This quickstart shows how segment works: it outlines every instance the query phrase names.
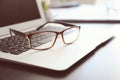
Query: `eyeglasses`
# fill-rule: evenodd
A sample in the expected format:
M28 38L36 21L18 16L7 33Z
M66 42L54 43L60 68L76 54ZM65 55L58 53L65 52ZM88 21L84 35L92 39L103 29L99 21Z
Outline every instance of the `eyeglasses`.
M31 48L35 50L45 50L53 47L59 35L61 35L61 37L63 41L64 44L70 44L77 40L79 36L80 30L80 26L76 26L71 24L60 22L47 22L50 23L58 23L64 25L66 28L63 30L59 32L60 31L47 31L49 30L45 31L39 31L39 29L40 29L46 25L47 23L44 24L36 29L38 31L31 33L25 33L12 29L10 29L10 30L11 37L13 32L14 34L17 35L24 37L26 39L27 39L28 42L30 47Z

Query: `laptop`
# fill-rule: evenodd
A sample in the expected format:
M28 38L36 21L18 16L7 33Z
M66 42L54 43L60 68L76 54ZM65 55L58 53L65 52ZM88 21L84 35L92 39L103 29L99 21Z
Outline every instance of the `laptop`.
M52 48L45 50L38 50L30 49L23 52L19 52L18 54L13 54L10 50L9 52L8 49L4 46L8 45L6 41L10 42L10 38L11 38L9 29L10 30L11 29L17 30L21 32L28 32L34 30L42 25L47 22L44 12L41 5L41 0L3 0L1 1L0 2L0 60L3 60L17 63L26 64L32 66L34 66L52 70L61 71L65 70L69 68L73 65L78 61L88 54L93 50L100 44L105 41L112 37L109 30L101 30L101 31L97 29L94 32L92 29L88 29L83 27L81 27L80 31L80 35L77 41L69 45L64 45L60 37L59 39L59 36L55 44ZM46 26L45 26L49 31L49 27L60 27L60 30L63 26L64 28L64 25L56 23L55 24L53 23L54 24L49 24ZM4 51L2 47L3 45L6 49ZM44 45L49 44L47 43L43 44L41 45ZM19 42L20 42L19 39L16 40ZM17 53L17 50L14 49L16 52ZM17 46L13 47L16 48ZM15 42L17 41L12 41ZM6 43L6 44L2 44L5 43ZM59 30L58 28L57 30Z

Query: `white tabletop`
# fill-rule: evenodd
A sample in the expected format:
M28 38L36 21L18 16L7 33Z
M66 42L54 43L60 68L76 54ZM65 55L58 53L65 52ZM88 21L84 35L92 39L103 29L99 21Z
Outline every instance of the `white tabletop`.
M112 10L108 12L108 11L105 5L87 5L83 4L83 6L81 3L81 5L77 7L67 8L54 8L49 10L49 14L50 14L52 19L55 20L120 20L120 11L118 11Z

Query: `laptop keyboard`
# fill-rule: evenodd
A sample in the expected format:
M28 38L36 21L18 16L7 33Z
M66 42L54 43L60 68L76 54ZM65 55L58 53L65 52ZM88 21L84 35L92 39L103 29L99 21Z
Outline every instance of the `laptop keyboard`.
M0 39L0 51L7 52L5 53L19 54L26 51L30 49L30 48L26 39L22 37L18 36L15 36L11 37L7 37L3 39Z
M1 39L0 40L0 51L2 51L8 53L15 54L19 54L23 52L27 51L31 49L28 43L27 39L26 39L23 37L16 35L14 36L10 37L12 36L8 37L5 38ZM41 40L45 38L48 38L44 36L46 36L50 37L47 35L43 36L45 37L39 37L40 41ZM32 33L37 31L34 31L36 30L32 31L26 32L28 33ZM37 37L37 39L38 39L38 38Z
M11 36L1 39L0 40L0 51L7 53L9 53L17 55L26 51L30 50L31 49L29 45L27 40L24 38L20 36L14 35L16 36L11 37ZM44 31L49 30L56 30L54 31L58 30L57 31L62 29L58 27L56 28L44 28L39 31L41 31L46 30ZM38 38L41 40L44 39L51 37L48 35L50 34L46 35L43 37L44 36ZM28 33L32 33L37 31L35 30L31 31L27 32Z

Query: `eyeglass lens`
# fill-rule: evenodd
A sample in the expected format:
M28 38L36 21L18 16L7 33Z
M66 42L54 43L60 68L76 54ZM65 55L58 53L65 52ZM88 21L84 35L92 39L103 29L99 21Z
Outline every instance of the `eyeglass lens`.
M72 29L65 30L63 33L64 42L67 44L68 42L68 44L74 42L78 37L79 33L79 29L77 28L70 28Z
M32 35L31 38L31 44L32 48L37 49L45 49L50 48L54 45L57 35L55 32L40 32L40 33ZM74 42L78 37L79 33L79 29L77 28L72 28L65 30L62 35L63 36L63 40L65 44L68 44ZM45 45L42 45L43 44Z
M54 43L56 37L56 33L52 32L43 32L41 33L35 34L31 36L31 44L32 48L37 49L44 49L52 47L52 46ZM44 45L42 45L43 43ZM45 44L45 43L46 43L47 44Z

